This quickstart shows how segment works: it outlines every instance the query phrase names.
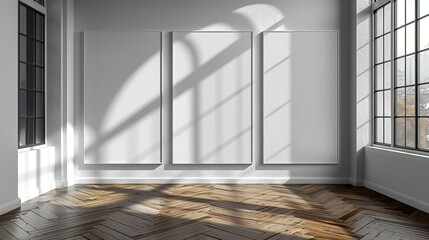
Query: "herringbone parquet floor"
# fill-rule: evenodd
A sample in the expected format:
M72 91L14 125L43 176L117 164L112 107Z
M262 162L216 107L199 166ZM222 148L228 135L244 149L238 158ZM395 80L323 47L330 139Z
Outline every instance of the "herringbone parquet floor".
M301 185L78 185L71 187L52 191L23 204L21 209L0 217L0 240L17 239L172 239L176 240L225 239L239 240L244 239L342 239L429 239L429 215L413 208L367 189L349 186Z

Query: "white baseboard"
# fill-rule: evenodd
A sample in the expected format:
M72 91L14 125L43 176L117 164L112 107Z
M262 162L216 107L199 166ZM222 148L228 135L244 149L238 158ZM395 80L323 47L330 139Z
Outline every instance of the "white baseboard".
M21 207L21 200L22 199L18 198L14 200L13 200L2 205L0 205L0 215L2 215L11 211L17 208Z
M318 178L295 177L291 178L104 178L86 177L84 178L76 178L76 184L349 184L349 179L347 178L334 177Z
M420 200L409 196L392 189L388 188L385 187L367 180L364 181L364 186L375 191L385 195L399 201L404 203L413 207L429 213L429 203Z
M56 181L55 184L55 189L67 187L69 186L68 183L68 181L66 180L62 180L64 181Z

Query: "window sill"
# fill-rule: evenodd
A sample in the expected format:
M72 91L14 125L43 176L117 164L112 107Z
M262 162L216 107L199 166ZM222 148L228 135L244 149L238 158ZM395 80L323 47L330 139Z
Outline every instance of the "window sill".
M49 146L46 144L42 144L44 145L40 145L29 147L18 149L18 153L23 153L32 151L41 150L53 147L54 146Z
M405 149L390 147L379 145L369 145L364 148L372 149L389 152L399 154L408 156L412 156L416 157L425 158L429 159L429 152L425 152L414 150Z

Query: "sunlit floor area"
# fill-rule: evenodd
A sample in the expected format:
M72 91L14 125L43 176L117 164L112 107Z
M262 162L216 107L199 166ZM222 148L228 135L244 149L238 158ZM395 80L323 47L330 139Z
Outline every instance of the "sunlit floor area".
M55 190L24 203L21 208L0 218L0 238L5 240L12 239L174 239L235 239L360 239L429 239L429 215L385 196L364 188L341 185L118 185L77 185L72 187Z

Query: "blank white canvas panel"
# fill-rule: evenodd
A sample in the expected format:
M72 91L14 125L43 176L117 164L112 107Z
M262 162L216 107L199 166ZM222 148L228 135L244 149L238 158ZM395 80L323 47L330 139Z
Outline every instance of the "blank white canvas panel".
M263 138L264 164L338 164L338 158L338 101L338 33L334 31L321 31L319 32L265 32L263 42L263 123Z
M251 164L251 154L252 118L251 114L252 102L252 49L252 32L173 32L173 55L172 63L173 69L173 155L173 164Z
M84 36L84 145L84 164L159 164L161 160L161 55L161 32L99 31L85 31Z

